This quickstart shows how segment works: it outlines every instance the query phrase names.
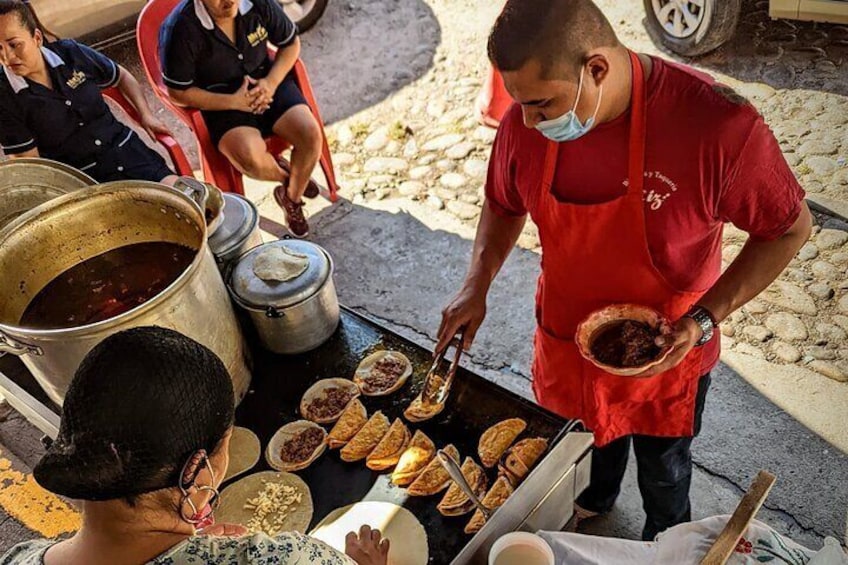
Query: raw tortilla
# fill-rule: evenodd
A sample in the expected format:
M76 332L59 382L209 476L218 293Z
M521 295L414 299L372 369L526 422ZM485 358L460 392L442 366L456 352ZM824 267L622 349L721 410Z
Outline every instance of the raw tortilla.
M255 515L254 510L243 507L249 500L254 499L265 489L266 483L271 482L292 488L297 493L301 495L301 501L293 505L285 511L286 517L275 531L263 531L268 535L272 537L280 532L293 531L304 533L312 520L313 512L313 502L309 488L305 482L297 476L292 474L283 472L265 471L248 476L227 487L221 494L221 503L215 514L217 523L240 524L246 526ZM277 514L270 514L269 518L273 519Z
M240 427L234 427L230 441L229 452L229 465L224 480L227 481L253 468L259 460L261 453L261 445L259 439L253 432L246 428Z
M285 282L296 278L305 272L310 264L308 256L295 252L283 246L273 246L259 253L254 260L253 270L257 277L265 281Z
M374 529L379 529L383 536L391 541L387 565L427 565L429 558L427 535L422 525L413 514L404 508L391 503L369 501L356 504L334 510L309 534L340 551L344 551L346 535L352 531L357 532L364 523Z

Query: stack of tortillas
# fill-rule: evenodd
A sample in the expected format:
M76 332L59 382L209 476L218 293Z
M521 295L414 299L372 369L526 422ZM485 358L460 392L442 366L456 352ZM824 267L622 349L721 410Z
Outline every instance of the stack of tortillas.
M309 534L338 550L344 551L346 535L352 531L357 533L363 524L379 530L384 538L391 540L388 561L389 565L426 565L429 560L427 534L418 519L407 509L391 503L370 501L358 503L338 509L331 513Z
M259 460L261 452L261 446L260 441L256 435L249 429L237 426L233 428L229 446L229 465L223 481L227 481L249 470L255 466Z

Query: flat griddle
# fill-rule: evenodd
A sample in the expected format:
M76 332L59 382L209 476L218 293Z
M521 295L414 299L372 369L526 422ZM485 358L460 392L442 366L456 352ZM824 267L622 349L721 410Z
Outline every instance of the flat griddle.
M404 388L387 398L361 397L370 415L381 409L393 422L420 391L425 375L433 361L431 352L391 332L374 322L347 309L343 309L339 328L330 340L317 349L301 355L287 356L277 355L255 348L253 378L250 390L236 412L237 424L253 430L261 439L263 450L274 433L282 425L301 418L298 409L302 394L317 380L335 377L352 378L360 361L374 350L391 349L404 353L413 364L414 373ZM310 467L298 473L311 488L315 511L310 529L334 509L364 500L391 502L407 508L419 519L427 532L431 564L449 564L472 538L462 531L472 514L453 518L443 517L436 508L442 494L430 497L407 497L405 489L391 485L389 471L382 474L368 470L364 461L346 464L340 460L338 450L329 450ZM456 445L463 459L469 455L479 462L477 443L483 432L492 425L506 418L521 417L527 422L528 428L521 437L545 437L556 442L568 422L524 399L460 367L445 411L432 420L418 424L407 424L411 430L422 429L440 449L450 443ZM264 457L251 472L269 469ZM497 469L487 472L490 485L497 477Z

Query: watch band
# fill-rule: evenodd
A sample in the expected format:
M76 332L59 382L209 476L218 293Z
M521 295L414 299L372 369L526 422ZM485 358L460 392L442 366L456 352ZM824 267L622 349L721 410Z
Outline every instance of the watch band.
M713 337L715 329L718 327L715 318L709 310L701 306L695 305L683 316L693 319L702 330L702 336L694 346L701 346L710 341Z

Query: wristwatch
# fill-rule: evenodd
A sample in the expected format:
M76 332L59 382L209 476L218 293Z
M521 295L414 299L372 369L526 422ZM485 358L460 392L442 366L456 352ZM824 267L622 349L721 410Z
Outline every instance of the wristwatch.
M690 318L696 322L702 331L702 337L696 342L695 346L702 346L711 340L718 325L712 313L704 307L695 305L683 316Z

